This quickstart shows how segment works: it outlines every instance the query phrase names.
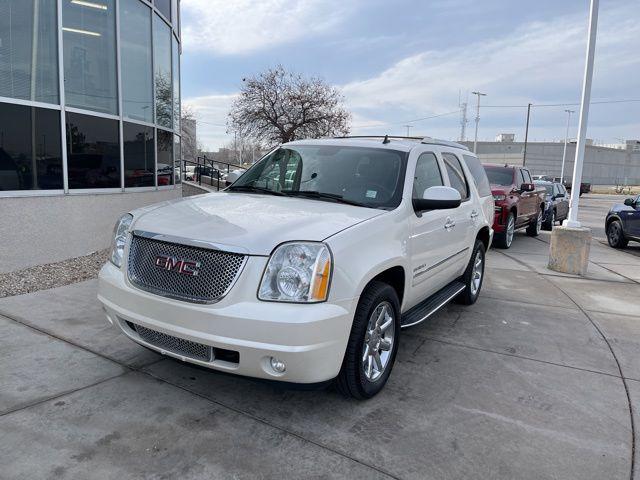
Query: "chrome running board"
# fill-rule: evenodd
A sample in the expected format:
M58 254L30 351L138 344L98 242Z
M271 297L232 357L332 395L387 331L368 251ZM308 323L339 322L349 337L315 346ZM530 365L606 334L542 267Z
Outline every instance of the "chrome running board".
M461 282L456 280L443 288L425 300L404 313L401 318L401 328L407 328L418 324L426 320L452 300L467 287Z

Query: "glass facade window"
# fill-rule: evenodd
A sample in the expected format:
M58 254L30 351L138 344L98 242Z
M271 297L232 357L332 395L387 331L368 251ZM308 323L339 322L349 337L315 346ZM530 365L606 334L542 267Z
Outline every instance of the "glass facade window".
M174 180L175 184L181 184L181 173L182 169L181 166L182 160L181 139L178 135L174 135Z
M180 52L178 43L174 36L173 38L172 45L172 64L173 86L173 107L174 131L180 132L181 99L180 96Z
M166 19L170 21L172 20L171 15L172 11L171 0L154 0L155 5L158 10L159 11L164 15Z
M112 114L118 114L116 58L115 0L94 0L90 1L63 0L64 69L66 105Z
M60 111L26 106L1 103L0 108L0 191L21 190L38 190L63 189L63 179L61 146Z
M172 0L172 22L175 28L179 35L180 29L179 31L180 23L179 19L180 17L180 4L179 0Z
M120 188L120 154L118 121L92 116L66 112L67 148L69 188L74 189L105 188Z
M151 28L151 9L138 0L121 0L120 6L121 30L121 78L123 102L123 115L131 119L153 123L153 88L152 65Z
M155 186L154 131L152 127L143 126L125 122L123 126L124 170L125 168L125 187L150 187Z
M157 166L158 186L174 185L174 177L173 134L170 132L159 129L157 131Z
M0 0L0 96L55 104L59 102L58 88L57 19L56 1L46 0Z
M171 57L172 45L172 34L170 29L166 23L158 16L154 14L153 25L154 60L155 70L154 74L155 80L156 112L156 123L161 126L172 129L173 100L172 85L172 61Z

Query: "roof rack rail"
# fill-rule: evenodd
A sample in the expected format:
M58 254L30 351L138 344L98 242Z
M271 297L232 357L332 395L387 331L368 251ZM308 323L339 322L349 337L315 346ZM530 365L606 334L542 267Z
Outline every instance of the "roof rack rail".
M454 148L458 148L469 151L468 147L462 144L457 142L444 140L436 139L429 137L424 137L420 143L427 144L432 144L452 147Z
M363 135L361 136L346 136L332 137L335 139L389 139L410 140L419 141L420 143L447 146L470 151L468 147L460 143L451 141L436 139L429 137L393 136L395 135Z

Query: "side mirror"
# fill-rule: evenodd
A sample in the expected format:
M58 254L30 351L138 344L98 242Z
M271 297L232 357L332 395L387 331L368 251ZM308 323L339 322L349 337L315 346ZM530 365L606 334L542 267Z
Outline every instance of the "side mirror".
M535 184L531 183L523 183L520 188L522 192L532 192L536 190Z
M412 201L414 209L417 213L423 212L428 210L449 209L456 208L460 205L462 200L459 191L450 187L442 186L434 186L425 190L421 199L415 197Z
M633 198L628 198L624 200L624 205L628 206L635 207L635 199Z

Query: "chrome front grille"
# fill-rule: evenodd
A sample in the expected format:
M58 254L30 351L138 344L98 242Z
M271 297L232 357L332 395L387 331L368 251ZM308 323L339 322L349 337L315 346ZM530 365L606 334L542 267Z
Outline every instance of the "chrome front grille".
M245 255L164 241L133 234L130 247L127 268L129 280L136 286L148 292L167 297L194 303L214 303L223 297L230 289L240 273L245 261ZM167 269L157 265L158 257L187 261L197 264L197 275L181 274L179 268Z
M194 359L208 362L212 361L212 347L176 337L143 327L129 322L129 326L139 335L141 339L148 343L161 349Z

